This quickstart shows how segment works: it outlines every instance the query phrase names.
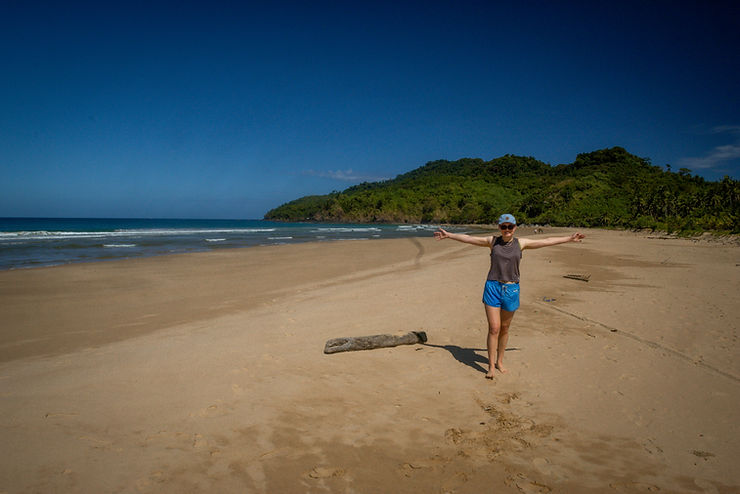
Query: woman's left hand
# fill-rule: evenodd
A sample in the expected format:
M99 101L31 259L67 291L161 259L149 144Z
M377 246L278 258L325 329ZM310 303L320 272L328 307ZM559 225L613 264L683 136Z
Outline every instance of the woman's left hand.
M574 242L580 242L586 236L580 233L575 233L571 235L570 240Z

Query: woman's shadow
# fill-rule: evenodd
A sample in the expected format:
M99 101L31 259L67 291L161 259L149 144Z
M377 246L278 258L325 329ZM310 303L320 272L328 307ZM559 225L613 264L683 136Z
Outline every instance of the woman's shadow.
M423 343L424 346L445 349L458 361L476 370L485 374L488 371L478 363L489 365L489 359L476 353L480 351L485 352L487 351L483 349L463 348L455 345L435 345L427 343Z

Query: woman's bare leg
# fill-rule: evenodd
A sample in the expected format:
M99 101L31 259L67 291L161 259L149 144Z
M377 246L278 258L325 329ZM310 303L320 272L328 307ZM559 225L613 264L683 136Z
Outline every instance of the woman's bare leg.
M500 329L498 334L497 349L497 357L495 366L501 373L506 373L507 369L503 365L503 361L504 355L508 341L509 328L515 313L510 311L500 310Z
M487 305L484 304L486 314L488 323L487 346L487 349L489 361L489 370L485 377L491 380L494 376L496 363L497 361L494 357L499 345L499 337L501 325L501 312L500 308Z

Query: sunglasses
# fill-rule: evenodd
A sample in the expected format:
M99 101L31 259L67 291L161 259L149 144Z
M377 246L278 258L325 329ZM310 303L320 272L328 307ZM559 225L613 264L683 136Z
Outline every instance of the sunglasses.
M502 224L498 227L502 230L513 230L516 226L517 225L511 224Z

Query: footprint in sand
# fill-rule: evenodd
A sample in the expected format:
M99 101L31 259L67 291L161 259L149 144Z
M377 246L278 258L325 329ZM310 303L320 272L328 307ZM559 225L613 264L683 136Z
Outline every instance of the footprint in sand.
M547 459L538 457L534 459L532 463L539 473L546 475L550 475L552 472L552 467L550 463Z
M175 431L167 431L164 430L149 434L144 437L142 442L140 442L138 446L145 447L153 443L164 443L179 449L186 449L187 445L190 444L191 440L194 436L185 432ZM197 433L195 436L199 436Z
M463 433L460 429L454 428L450 428L445 431L445 439L453 444L457 444L461 442L463 437Z
M415 462L411 463L407 462L402 465L399 469L399 472L406 477L411 477L428 466L419 462Z
M646 483L638 482L615 482L608 485L613 490L609 492L619 493L630 494L638 492L639 493L643 492L647 493L652 492L657 492L661 491L660 487L655 485Z
M506 404L510 404L513 400L518 400L520 397L519 393L513 392L515 393L505 393L500 399L501 402Z
M345 471L341 468L323 467L317 466L305 474L310 478L316 480L320 479L333 478L340 478L345 475Z
M463 472L457 472L453 477L443 482L442 487L442 492L454 492L468 482L469 479L467 474Z
M516 481L515 485L522 493L527 494L544 494L549 493L553 490L549 486L535 481L531 481L527 479Z

